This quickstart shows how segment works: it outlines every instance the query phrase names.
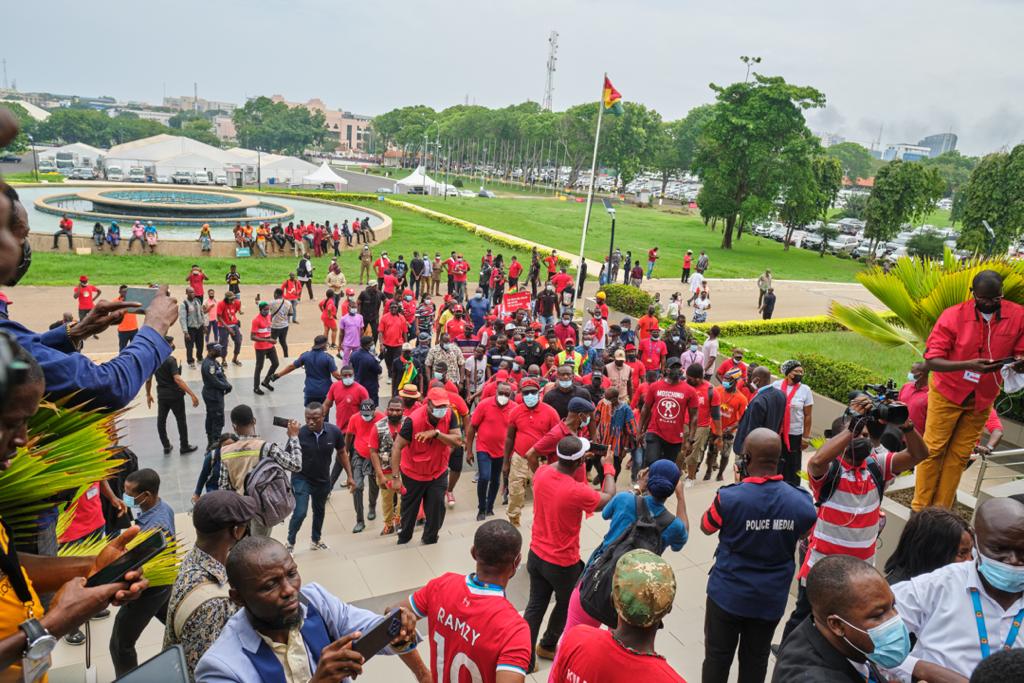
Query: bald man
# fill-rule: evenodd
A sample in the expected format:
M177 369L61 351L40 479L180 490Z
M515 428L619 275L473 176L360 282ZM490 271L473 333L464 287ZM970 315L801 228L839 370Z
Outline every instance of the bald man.
M1024 617L1024 504L1009 498L988 499L978 507L975 518L977 561L952 564L893 586L898 608L911 631L917 634L917 644L900 669L932 683L944 680L919 668L928 660L960 676L949 680L965 681L983 658L1000 649L1024 647L1024 635L1012 624ZM982 612L983 620L975 618L975 612Z
M782 391L772 386L771 370L763 366L758 366L749 375L748 384L751 389L756 389L756 393L750 400L747 408L737 427L733 444L733 451L736 456L742 456L744 452L744 441L753 430L760 428L767 428L777 433L781 431L783 417L786 410L786 398Z
M726 683L738 643L739 651L739 683L759 683L765 679L772 635L784 613L790 585L795 571L794 557L797 543L816 522L816 509L807 490L788 485L777 472L782 446L780 435L768 428L757 428L750 432L743 445L743 453L736 459L737 483L720 488L711 506L702 517L701 530L707 535L719 533L719 544L708 581L705 620L705 654L701 680L707 683Z

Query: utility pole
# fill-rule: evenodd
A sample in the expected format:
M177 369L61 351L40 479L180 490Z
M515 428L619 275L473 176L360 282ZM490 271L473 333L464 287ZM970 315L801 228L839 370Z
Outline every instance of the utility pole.
M7 65L6 58L2 58L3 82L3 89L7 90L9 86L8 81L7 69Z
M198 97L197 82L194 82L194 94L193 109L195 113L199 113Z
M548 39L549 47L548 57L546 67L546 77L544 95L542 105L542 109L546 111L551 111L553 106L553 93L554 85L553 80L556 69L557 57L558 39L559 35L557 31L551 31Z

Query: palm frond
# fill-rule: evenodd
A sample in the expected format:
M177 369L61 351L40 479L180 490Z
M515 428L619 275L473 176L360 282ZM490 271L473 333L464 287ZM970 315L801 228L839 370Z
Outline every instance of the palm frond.
M143 577L149 580L151 586L166 586L173 585L178 573L178 567L186 549L176 537L168 540L167 545L162 551L151 560L143 565ZM71 544L63 546L58 552L58 557L79 557L96 555L109 543L112 537L108 537L101 533L97 533ZM131 549L153 534L161 532L157 529L150 529L141 532L127 544L127 549Z
M830 317L855 332L887 347L892 348L904 345L909 345L917 351L912 334L901 328L895 326L876 311L864 305L850 306L845 306L836 302L832 302L829 313Z

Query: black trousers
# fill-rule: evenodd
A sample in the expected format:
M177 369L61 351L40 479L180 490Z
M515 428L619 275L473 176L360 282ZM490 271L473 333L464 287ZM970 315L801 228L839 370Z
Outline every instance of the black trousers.
M739 616L726 611L708 597L706 601L705 626L705 657L703 662L701 679L703 683L727 683L732 662L738 644L739 650L738 655L739 669L737 683L761 683L766 680L767 665L772 637L779 620L765 620Z
M582 572L584 566L582 560L570 566L559 566L543 560L531 550L528 555L527 568L530 581L529 599L523 615L529 626L533 646L537 644L541 625L553 593L555 598L555 605L544 633L540 638L540 645L549 650L555 649L564 629L569 601L573 590ZM531 652L531 665L535 658Z
M224 404L223 394L217 393L221 395L217 397L211 397L204 391L203 396L206 411L205 426L205 431L207 438L208 447L216 444L223 430L225 421Z
M784 627L782 641L784 641L792 631L804 621L807 617L811 615L811 609L804 585L800 584L798 587L798 592L796 602L793 610Z
M188 446L188 438L185 411L185 396L181 395L174 399L164 399L158 397L157 402L158 407L157 424L158 436L164 448L170 447L166 426L166 421L169 413L173 413L176 420L181 447Z
M271 337L281 346L283 358L289 356L287 341L288 327L282 328L271 328Z
M233 359L236 360L240 351L242 336L238 324L233 325L220 325L219 336L219 342L223 348L223 355L225 365L227 361L227 343L229 336L233 341Z
M131 341L137 334L137 330L132 331L118 331L118 339L119 351L124 349Z
M396 382L402 378L400 376L396 377L394 373L394 362L402 353L402 346L384 346L383 360L386 368L389 372L391 385L394 394L397 392Z
M671 460L673 463L677 461L682 448L683 443L673 444L666 441L656 434L649 432L645 435L644 446L644 450L643 467L649 467L655 462L662 459Z
M688 283L690 274L690 268L683 268L682 272L681 283Z
M802 465L802 434L789 434L789 449L783 444L782 454L778 466L778 473L783 475L783 479L788 483L796 487L800 487L800 479L798 474Z
M202 327L194 328L188 327L188 337L185 341L186 355L187 362L191 365L197 361L202 361L204 350L204 332ZM193 349L195 353L193 356Z
M127 603L118 609L112 630L109 648L116 676L120 677L138 665L138 658L135 645L146 626L154 616L162 623L166 622L167 606L171 591L170 585L161 587L147 588L136 601Z
M272 347L271 348L262 350L256 350L256 364L253 381L254 389L258 389L260 384L260 375L265 361L269 360L270 366L266 374L264 381L266 381L273 376L279 366L279 361L276 348Z
M72 234L70 231L66 231L62 229L60 229L54 233L53 238L53 249L57 249L59 240L61 236L65 236L67 240L69 250L73 249L72 240Z
M309 300L314 300L314 296L313 291L312 284L311 280L306 280L303 284L308 292ZM301 292L300 297L301 299Z
M422 538L423 543L428 544L437 543L438 535L446 514L445 497L448 481L448 471L432 481L421 481L413 479L402 473L402 481L407 493L401 495L401 522L398 538L398 544L407 543L411 540L416 524L419 508L422 501L425 515L425 523Z

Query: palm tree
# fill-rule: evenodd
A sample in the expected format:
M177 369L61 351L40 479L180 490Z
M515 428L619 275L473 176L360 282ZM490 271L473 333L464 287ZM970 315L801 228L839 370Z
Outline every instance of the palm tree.
M1024 263L1012 261L1003 257L990 258L978 257L958 262L950 250L946 248L942 262L903 257L887 272L877 266L859 273L856 278L896 316L895 321L863 305L846 306L833 301L830 307L830 317L857 333L890 348L907 345L922 354L928 336L942 312L951 306L969 300L971 281L981 270L994 270L1003 277L1003 297L1013 302L1024 303Z

